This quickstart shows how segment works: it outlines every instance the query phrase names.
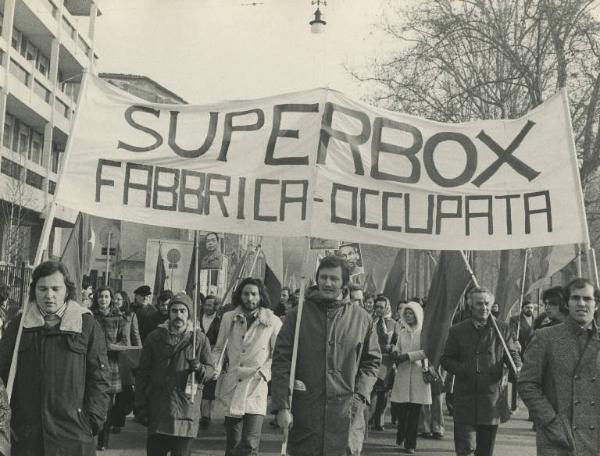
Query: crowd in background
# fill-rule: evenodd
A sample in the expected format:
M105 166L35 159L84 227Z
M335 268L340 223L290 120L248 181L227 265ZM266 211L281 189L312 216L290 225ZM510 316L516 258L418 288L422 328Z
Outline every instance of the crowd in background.
M316 285L306 289L292 405L288 404L290 364L300 290L282 289L279 303L271 303L261 280L248 278L239 281L227 306L216 295L200 296L198 309L187 295L166 290L154 299L149 285L135 288L131 302L127 292L102 286L94 290L85 283L79 298L63 264L47 261L34 270L31 288L32 303L24 316L10 301L8 286L0 286L0 373L6 383L20 319L24 321L12 405L12 454L91 454L109 447L110 435L121 432L129 415L148 427L148 455L189 455L194 438L210 425L215 402L225 409L226 455L258 454L263 417L274 414L270 423L289 435L290 455L359 454L367 431L386 432L385 415L389 408L399 450L410 455L416 451L418 438L444 439L444 395L449 414L453 415L456 454L493 455L497 427L515 411L517 385L538 434L538 449L564 455L577 446L583 455L598 439L577 431L574 414L563 412L570 405L589 408L580 419L590 432L599 424L594 407L600 396L593 388L591 401L575 389L567 400L548 384L548 368L561 350L547 328L560 327L563 347L574 333L573 372L552 372L553 381L566 381L561 375L595 382L598 361L592 355L600 350L600 342L593 317L598 293L591 283L584 280L546 290L542 296L544 312L536 312L534 304L524 300L521 312L504 322L489 319L498 312L491 293L481 286L469 289L463 306L457 311L439 365L431 365L420 340L427 300L418 297L392 304L384 294L369 294L351 281L345 260L323 260L316 275ZM8 429L0 427L0 453L7 454ZM349 408L350 422L337 420ZM513 382L511 401L506 384ZM193 332L195 311L198 334ZM81 426L88 439L78 436ZM189 402L196 393L201 400Z

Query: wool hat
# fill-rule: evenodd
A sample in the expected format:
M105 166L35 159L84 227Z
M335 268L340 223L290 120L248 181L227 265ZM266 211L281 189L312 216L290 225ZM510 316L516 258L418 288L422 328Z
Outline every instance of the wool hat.
M152 294L152 292L151 288L147 285L143 285L134 290L134 295L139 295L144 297Z
M191 311L192 313L192 308L193 304L191 298L184 292L178 292L169 302L168 307L169 311L174 304L181 304L185 305L188 311L188 318L192 318Z

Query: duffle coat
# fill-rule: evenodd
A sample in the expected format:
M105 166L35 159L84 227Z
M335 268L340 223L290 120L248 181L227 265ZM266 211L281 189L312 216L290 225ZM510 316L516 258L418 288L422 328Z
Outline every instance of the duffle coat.
M13 433L12 456L86 456L95 454L94 435L103 424L107 413L109 397L107 392L109 388L105 337L91 313L74 301L69 301L59 325L48 329L44 325L44 320L34 302L29 304L24 320L22 336L19 347L17 367L13 393L11 400L12 414L11 426ZM8 329L0 343L0 373L6 382L21 316Z
M217 384L216 399L223 408L226 416L239 417L245 414L265 415L267 410L268 383L271 379L271 361L276 339L282 324L280 318L275 316L272 310L264 307L260 307L256 318L248 328L241 305L224 314L222 318L217 341L213 353L215 364L220 359L226 359L227 369L222 372ZM226 352L222 358L221 354L225 348Z
M188 359L193 359L193 335L191 321L182 337L174 339L169 332L169 321L166 321L150 333L145 340L136 376L135 391L135 408L148 410L148 434L157 433L182 437L197 437L200 415L200 389L197 393L193 403L186 387L190 375ZM196 382L202 383L213 375L214 369L208 340L204 334L197 330L196 337L196 357L202 367L196 376Z
M541 456L588 456L597 455L600 445L600 338L596 328L589 340L585 330L569 317L564 323L550 327L537 330L525 353L525 361L518 380L518 391L536 424L536 432L537 454Z
M476 328L472 318L467 319L451 327L440 362L442 367L448 372L455 375L454 388L454 421L462 424L479 425L496 425L508 419L503 413L505 408L503 404L505 384L504 365L508 363L504 353L503 347L490 320L491 316L482 328ZM508 325L500 321L496 321L500 331L509 348L512 357L518 369L521 364L521 359L513 340L513 334Z
M430 384L424 382L423 377L423 361L426 357L425 353L421 348L421 332L423 317L423 311L421 306L417 303L409 302L404 306L403 311L410 308L416 316L416 323L414 327L406 325L399 330L397 342L392 353L401 353L408 354L409 360L404 362L398 363L395 378L390 397L391 402L398 403L431 404L431 389Z
M317 288L313 287L307 291L302 313L299 338L295 388L293 392L292 414L294 422L289 435L288 453L295 456L335 456L360 454L365 427L364 416L364 405L355 399L356 392L368 400L376 380L381 361L381 353L372 319L362 307L352 304L346 295L341 301L331 302L322 299ZM288 392L292 352L298 307L294 307L287 315L277 341L273 360L272 407L274 411L290 408Z

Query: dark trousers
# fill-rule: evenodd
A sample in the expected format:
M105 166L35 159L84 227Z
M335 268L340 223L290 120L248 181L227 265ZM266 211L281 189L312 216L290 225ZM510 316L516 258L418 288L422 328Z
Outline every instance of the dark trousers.
M397 428L396 441L397 445L402 445L404 442L404 448L411 449L416 449L416 445L419 419L421 408L421 404L407 403L391 403L396 410L397 418Z
M259 454L259 447L264 416L255 414L246 414L239 418L229 417L225 416L226 438L226 447L225 456L254 456Z
M475 456L492 456L494 451L495 442L498 425L472 425L454 422L454 431L455 451L458 456L465 456L472 453L474 448ZM472 446L475 442L475 448Z
M134 400L134 391L132 385L123 385L122 391L116 394L114 406L111 417L111 424L117 427L121 427L125 426L126 416L132 412Z
M155 433L147 436L147 456L167 456L170 451L170 456L191 456L192 452L192 447L194 439L191 437L183 437L167 435Z
M112 416L114 405L115 394L109 394L109 404L106 418L101 429L98 434L97 441L99 448L108 448L109 444L110 430L110 417Z
M383 426L383 417L387 404L390 393L389 391L378 391L374 393L375 397L375 406L373 414L372 419L374 426Z

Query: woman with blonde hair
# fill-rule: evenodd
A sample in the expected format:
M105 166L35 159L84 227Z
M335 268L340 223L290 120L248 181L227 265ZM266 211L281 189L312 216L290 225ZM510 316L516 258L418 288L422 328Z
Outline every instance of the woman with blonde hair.
M422 404L431 404L431 392L430 385L423 380L423 366L426 362L426 353L422 350L421 339L421 332L423 320L423 310L420 304L413 302L408 302L402 309L402 319L405 325L398 331L398 339L392 354L397 363L397 370L391 394L392 407L396 409L398 425L396 439L397 445L404 445L405 453L414 454L416 446L419 416Z

